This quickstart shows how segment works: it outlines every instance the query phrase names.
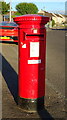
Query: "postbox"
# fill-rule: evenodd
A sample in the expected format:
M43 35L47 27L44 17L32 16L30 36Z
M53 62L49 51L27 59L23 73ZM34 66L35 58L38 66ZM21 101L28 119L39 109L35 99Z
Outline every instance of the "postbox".
M19 26L18 31L19 39L18 43L19 49L19 55L18 59L19 63L18 84L18 104L24 111L31 112L35 112L44 108L44 104L45 98L44 100L45 92L45 75L46 53L46 32L45 25L49 20L49 18L45 16L33 14L28 14L19 17L15 17L14 20Z

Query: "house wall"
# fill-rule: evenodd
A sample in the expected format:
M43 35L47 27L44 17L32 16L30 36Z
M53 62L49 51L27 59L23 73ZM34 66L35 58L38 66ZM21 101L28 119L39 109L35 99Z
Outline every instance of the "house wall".
M0 23L2 20L2 15L0 13Z
M66 20L66 16L59 14L62 18L62 21L65 22Z
M65 17L64 16L60 14L56 15L53 13L54 16L51 18L56 22L54 23L63 24L61 23L65 22Z
M56 22L54 23L58 23L61 24L63 20L61 17L52 17L52 19Z

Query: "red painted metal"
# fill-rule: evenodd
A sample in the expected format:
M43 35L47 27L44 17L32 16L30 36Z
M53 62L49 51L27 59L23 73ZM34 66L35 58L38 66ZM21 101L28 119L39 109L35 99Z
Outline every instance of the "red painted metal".
M0 41L13 41L13 42L18 42L18 27L15 26L2 26L0 27ZM13 39L14 37L16 37L16 39ZM5 28L3 29L3 28ZM8 28L9 28L9 29ZM5 38L6 37L6 38ZM13 38L12 38L13 37ZM9 39L8 38L9 38Z
M49 18L44 16L36 15L25 15L18 17L14 18L14 20L19 26L19 79L18 77L19 81L19 97L24 98L32 99L36 99L44 96L45 94L45 64L46 60L45 62L46 50L46 32L45 25L49 20Z

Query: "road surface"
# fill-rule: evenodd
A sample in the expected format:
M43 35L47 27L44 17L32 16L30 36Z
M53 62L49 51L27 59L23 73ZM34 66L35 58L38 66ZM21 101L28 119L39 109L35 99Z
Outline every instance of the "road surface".
M47 60L46 58L47 64L46 66L47 70L47 74L46 78L49 85L51 86L58 92L63 96L65 96L65 31L59 30L53 30L52 32L48 32L47 35Z
M19 108L18 107L16 103L17 102L16 99L18 91L17 87L18 73L18 45L14 44L1 44L0 42L0 52L1 50L0 59L0 64L1 62L1 56L2 58L2 70L0 66L0 68L2 73L2 76L0 79L0 82L2 77L2 96L3 94L2 106L2 114L3 118L37 118L51 118L51 120L57 118L64 118L65 116L65 104L64 100L65 94L65 32L63 31L53 31L55 30L51 31L51 30L47 32L47 47L46 62L47 60L46 67L46 87L45 104L45 109L47 109L40 112L31 114L29 114L24 112ZM2 47L2 52L1 49L1 45Z

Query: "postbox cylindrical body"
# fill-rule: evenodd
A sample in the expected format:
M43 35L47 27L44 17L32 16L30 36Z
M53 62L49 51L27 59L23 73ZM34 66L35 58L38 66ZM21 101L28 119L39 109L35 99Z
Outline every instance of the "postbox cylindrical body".
M49 20L49 18L44 16L37 15L33 15L27 14L29 15L25 15L18 17L14 18L14 20L19 26L19 43L18 42L19 48L19 59L18 57L19 62L19 66L18 83L18 88L19 92L18 93L19 99L18 103L22 109L23 109L29 112L34 112L38 110L43 108L44 106L45 87L45 68L46 60L45 62L46 56L46 32L45 25Z

